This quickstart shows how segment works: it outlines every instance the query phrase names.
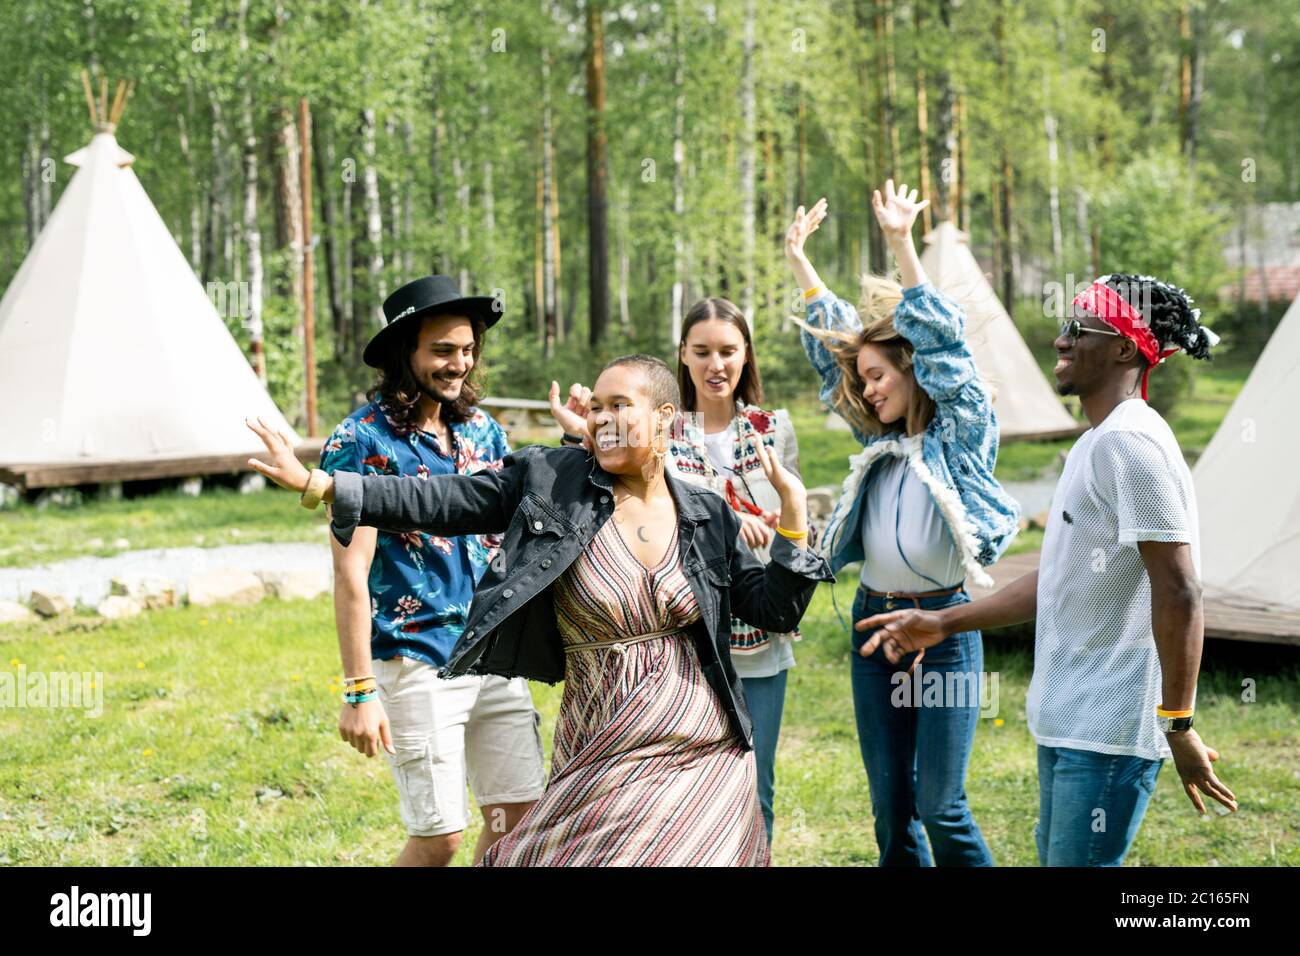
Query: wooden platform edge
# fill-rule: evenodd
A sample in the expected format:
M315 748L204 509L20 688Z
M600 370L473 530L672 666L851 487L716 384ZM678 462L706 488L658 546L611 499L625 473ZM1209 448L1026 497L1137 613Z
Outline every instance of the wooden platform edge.
M1300 613L1274 609L1241 607L1210 596L1203 599L1206 638L1296 646L1300 646ZM970 588L971 597L976 600L993 594L1022 575L1038 568L1040 554L1037 550L1006 556L988 569L995 582L992 588Z

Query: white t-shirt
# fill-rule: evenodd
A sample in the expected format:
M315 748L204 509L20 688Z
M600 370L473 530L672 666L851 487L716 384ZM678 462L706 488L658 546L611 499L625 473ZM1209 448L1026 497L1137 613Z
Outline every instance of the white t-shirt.
M1141 541L1187 542L1196 571L1200 575L1198 520L1193 481L1173 433L1163 418L1139 398L1120 403L1101 424L1085 433L1070 451L1049 512L1039 567L1034 671L1025 704L1029 727L1038 744L1155 759L1172 755L1155 721L1155 708L1162 703L1161 670L1152 630L1150 583L1136 544Z
M899 438L903 456L887 456L874 465L862 512L863 560L860 581L870 590L905 593L924 592L955 586L963 581L964 571L959 552L932 496L905 457L923 438L918 435Z
M734 450L735 432L734 425L729 425L725 430L711 434L704 433L704 440L707 454L715 471L724 476L733 474L735 465L734 456Z

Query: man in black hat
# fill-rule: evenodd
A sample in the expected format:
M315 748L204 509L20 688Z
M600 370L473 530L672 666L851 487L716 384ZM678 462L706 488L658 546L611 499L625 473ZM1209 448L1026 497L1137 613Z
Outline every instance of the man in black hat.
M448 865L468 823L466 777L486 821L474 853L475 863L495 840L510 830L545 789L539 717L525 679L467 675L445 681L436 675L464 628L473 591L498 543L495 536L438 537L420 532L394 533L360 528L347 549L331 539L334 566L336 619L346 686L339 727L342 738L370 757L382 746L389 756L409 837L397 865ZM419 477L498 468L509 449L502 426L476 406L478 391L472 372L479 358L483 332L501 317L499 305L490 297L462 297L452 279L437 274L403 285L384 301L385 324L362 353L366 364L380 371L367 403L339 424L322 449L320 469Z

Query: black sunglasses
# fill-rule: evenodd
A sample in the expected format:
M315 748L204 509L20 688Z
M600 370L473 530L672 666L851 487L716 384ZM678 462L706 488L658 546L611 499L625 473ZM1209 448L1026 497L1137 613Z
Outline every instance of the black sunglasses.
M1077 318L1062 323L1058 334L1068 336L1072 344L1076 342L1081 334L1086 333L1104 334L1118 337L1122 334L1114 330L1097 329L1083 326Z

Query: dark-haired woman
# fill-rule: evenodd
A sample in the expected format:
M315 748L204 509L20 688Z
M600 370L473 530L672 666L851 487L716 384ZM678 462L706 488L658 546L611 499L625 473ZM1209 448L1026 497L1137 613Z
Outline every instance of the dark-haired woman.
M847 421L864 450L849 460L850 473L820 542L833 570L861 560L863 571L851 615L856 622L878 611L908 606L935 608L970 602L965 583L991 584L985 568L1002 553L1017 529L1018 507L993 477L999 434L989 391L979 374L965 336L965 318L959 306L928 284L910 235L923 201L891 181L873 195L873 209L900 269L904 287L880 277L864 277L861 313L826 289L804 253L804 243L826 213L823 199L806 214L801 206L786 236L786 256L809 304L801 341L822 382L821 398ZM915 653L897 666L881 653L863 655L866 633L854 633L851 678L860 748L869 783L881 865L992 866L992 857L967 802L965 777L979 715L983 657L981 633L970 629L954 634L924 655L924 673ZM935 700L929 691L937 683L944 692Z
M766 865L769 854L756 792L750 716L728 652L731 614L766 630L787 631L796 626L818 581L831 578L825 562L806 548L806 496L800 482L763 448L764 471L781 495L779 535L766 568L738 543L739 521L721 497L678 480L666 466L670 427L681 405L676 380L661 359L629 355L611 362L598 377L588 403L585 438L591 449L528 447L508 457L499 470L413 481L401 477L307 474L285 438L252 423L273 459L249 464L283 486L303 492L305 504L333 500L332 533L345 545L357 524L435 531L440 534L504 533L501 550L479 584L463 634L442 674L493 673L566 683L556 730L550 778L542 798L483 856L484 865Z
M765 410L761 378L748 324L741 310L729 300L713 297L699 301L684 317L679 345L677 375L684 408L675 425L670 453L672 467L683 479L709 487L727 500L741 522L741 536L760 561L768 562L781 495L766 477L758 451L760 444L772 450L788 471L799 476L797 440L786 409ZM783 709L788 669L795 664L792 642L801 639L798 630L773 634L733 617L730 641L731 655L753 717L759 795L769 842L772 838L775 760Z

